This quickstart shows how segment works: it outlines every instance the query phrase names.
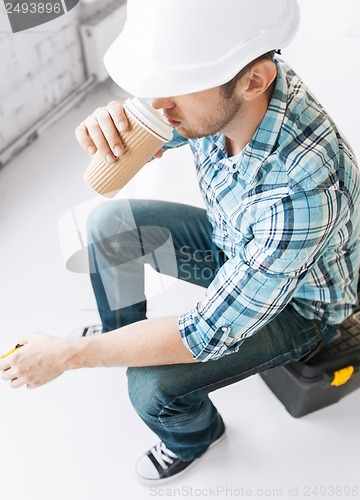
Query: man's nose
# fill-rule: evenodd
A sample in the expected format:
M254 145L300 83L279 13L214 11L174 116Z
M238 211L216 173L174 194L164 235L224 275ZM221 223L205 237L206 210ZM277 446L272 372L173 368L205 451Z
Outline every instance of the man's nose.
M175 104L171 98L156 98L152 100L152 107L155 109L170 109L174 107L176 105Z

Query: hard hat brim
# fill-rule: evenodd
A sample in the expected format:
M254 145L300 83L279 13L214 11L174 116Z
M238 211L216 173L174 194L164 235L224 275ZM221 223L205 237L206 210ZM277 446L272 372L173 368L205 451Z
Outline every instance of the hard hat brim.
M277 49L282 49L290 43L298 30L300 14L296 0L287 0L292 8L291 13L287 12L287 28L279 31L278 26L271 26L269 31L265 32L260 30L248 40L239 40L238 45L233 44L230 51L213 58L206 58L202 61L186 63L186 56L179 61L178 55L182 48L181 41L159 43L162 34L156 31L157 42L153 43L154 33L146 33L134 27L134 22L125 24L124 30L111 45L104 56L104 64L111 78L122 88L133 95L142 98L168 97L193 93L216 87L229 81L243 68L250 62L266 52Z

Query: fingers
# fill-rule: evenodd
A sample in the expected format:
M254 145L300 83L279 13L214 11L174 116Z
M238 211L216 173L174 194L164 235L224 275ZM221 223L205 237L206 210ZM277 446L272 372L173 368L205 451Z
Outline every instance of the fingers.
M154 158L161 158L163 155L163 151L161 148L154 156Z
M108 105L107 108L112 119L117 129L120 133L124 132L128 127L128 121L123 109L123 107L119 102L115 101L111 101Z
M98 108L75 129L75 134L78 141L83 150L89 154L94 154L97 150L105 160L110 163L122 154L124 147L120 134L128 128L128 122L125 114L122 105L116 101L112 101L105 107Z
M20 380L22 379L14 378L10 383L10 387L14 389L17 389L23 386L24 384L24 382Z
M62 365L62 353L58 346L63 344L61 340L57 338L43 333L37 332L29 338L20 340L24 345L15 350L0 360L1 377L4 381L9 382L10 388L18 388L25 385L29 388L37 388L59 376L65 371Z
M4 381L9 382L10 388L17 389L25 385L27 388L31 389L39 387L39 384L33 383L35 382L26 381L26 378L20 369L19 370L9 366L8 368L4 369L3 373L2 373L1 377Z
M87 128L84 122L78 126L75 131L75 135L79 144L86 153L90 155L95 154L96 150L96 146L89 135Z
M10 369L10 367L4 369L2 374L1 377L3 380L8 381L6 380L11 380L11 373L9 376L9 373L8 373Z
M96 117L96 123L93 119L89 125L88 130L90 135L94 141L96 146L100 153L107 161L112 160L121 155L124 147L120 137L119 132L115 125L111 116L107 110L98 110Z
M9 360L8 358L13 355L11 354L0 360L0 371L5 371L9 369L11 365L9 364Z
M2 375L2 379L5 381L10 382L10 384L9 384L11 388L16 389L22 387L25 383L22 379L14 376L14 374L6 375L5 376L5 371Z
M16 366L18 357L17 352L15 352L10 355L2 360L0 364L0 370L2 370L1 378L5 381L10 383L10 387L15 389L19 388L24 385L25 385L24 376L23 370L19 367ZM24 344L28 342L26 340L22 340L22 345L26 345Z
M24 384L17 377L15 371L10 367L5 369L4 370L1 376L1 377L5 382L10 381L10 386L13 388L17 388L22 386Z

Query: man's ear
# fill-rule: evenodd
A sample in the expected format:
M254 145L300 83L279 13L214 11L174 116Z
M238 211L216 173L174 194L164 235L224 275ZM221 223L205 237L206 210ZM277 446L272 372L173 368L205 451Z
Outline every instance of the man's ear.
M265 59L255 62L241 80L242 94L243 99L250 101L255 99L264 93L268 89L275 79L277 75L276 66L274 62Z

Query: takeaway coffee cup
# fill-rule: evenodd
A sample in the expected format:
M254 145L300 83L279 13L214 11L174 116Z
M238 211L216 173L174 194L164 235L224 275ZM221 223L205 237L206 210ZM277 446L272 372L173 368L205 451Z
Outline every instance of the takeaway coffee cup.
M117 161L110 164L105 161L97 151L84 174L84 180L90 187L98 193L109 198L113 198L146 163L150 159L160 150L162 146L172 138L172 128L167 122L164 116L156 110L149 104L136 98L130 98L125 101L124 106L124 111L127 117L129 124L128 130L121 134L121 138L124 145L124 151Z

